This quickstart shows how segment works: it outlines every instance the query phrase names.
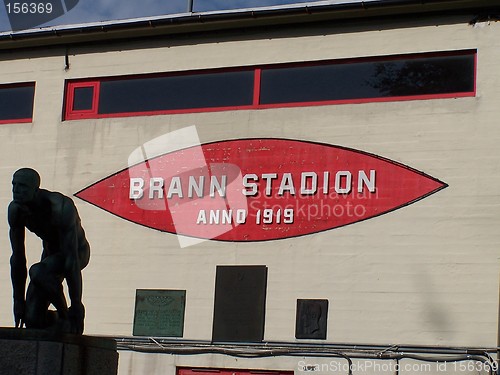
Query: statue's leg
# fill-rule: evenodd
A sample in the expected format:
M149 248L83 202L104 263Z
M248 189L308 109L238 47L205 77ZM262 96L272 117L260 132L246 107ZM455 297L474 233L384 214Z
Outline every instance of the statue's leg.
M47 315L47 311L50 303L46 297L45 299L45 293L39 289L34 283L30 282L27 292L26 299L25 322L27 328L33 328L42 329L48 327Z
M31 283L35 285L38 293L43 294L43 298L53 304L57 311L60 318L66 319L67 317L68 308L62 285L63 279L64 259L61 257L56 255L47 257L40 262L33 265L29 271Z

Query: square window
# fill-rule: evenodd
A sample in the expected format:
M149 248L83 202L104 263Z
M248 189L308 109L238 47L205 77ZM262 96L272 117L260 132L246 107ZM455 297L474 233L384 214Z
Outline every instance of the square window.
M72 111L79 111L92 110L93 104L94 90L94 86L88 87L76 87L74 90Z
M97 114L97 106L99 95L99 91L100 83L97 81L87 81L83 82L66 82L65 107L64 120L70 120L86 118L94 118Z

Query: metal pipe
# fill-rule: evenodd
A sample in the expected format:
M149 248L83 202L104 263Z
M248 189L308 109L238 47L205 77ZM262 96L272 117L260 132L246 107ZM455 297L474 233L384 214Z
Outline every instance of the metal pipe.
M349 364L349 375L352 375L352 359L368 359L380 361L400 361L404 359L423 362L442 363L448 363L470 361L481 363L489 370L490 375L496 370L496 363L488 353L497 351L499 348L468 348L407 346L403 346L355 345L344 345L340 349L340 345L324 344L314 346L297 343L286 343L289 345L275 345L267 343L257 344L234 344L193 343L189 344L177 341L148 338L122 338L117 341L118 350L127 351L125 350L149 353L160 353L174 355L187 355L216 354L242 358L291 357L330 358L344 358Z
M424 345L394 345L372 344L332 343L310 343L292 342L266 341L259 343L244 343L224 342L216 343L206 340L188 340L167 338L169 339L155 337L154 340L164 345L171 345L201 347L221 347L239 349L289 349L312 350L332 350L373 351L379 354L383 354L387 352L398 352L427 353L449 355L465 354L476 355L487 353L496 353L500 347L470 347L448 346ZM117 343L144 344L151 343L153 338L145 337L132 337L125 336L121 337L114 337Z

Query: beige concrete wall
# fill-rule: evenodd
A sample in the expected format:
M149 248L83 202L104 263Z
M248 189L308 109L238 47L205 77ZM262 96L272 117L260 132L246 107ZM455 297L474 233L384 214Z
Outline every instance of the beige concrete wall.
M41 173L43 186L69 195L127 166L128 156L135 148L156 137L194 124L202 142L248 137L282 137L335 144L370 152L408 165L448 183L450 187L415 204L380 217L338 229L292 239L254 243L224 243L208 241L181 250L176 236L155 231L122 220L76 198L76 203L93 249L91 262L84 272L84 300L87 309L86 332L90 334L132 335L135 290L139 288L185 289L187 293L184 339L211 339L215 270L217 265L265 264L269 268L265 340L294 341L296 298L324 298L329 299L328 342L399 343L472 346L495 346L497 337L500 237L500 207L499 95L500 24L495 23L470 26L465 21L456 24L433 21L430 26L392 25L310 28L305 37L297 30L258 34L255 40L248 34L220 40L211 37L124 44L110 50L98 47L70 47L70 70L64 71L64 50L51 51L52 56L0 55L0 83L36 80L34 123L1 125L0 206L6 208L10 198L10 176L17 167L32 166ZM477 97L467 98L156 116L61 122L64 80L88 77L365 56L464 49L478 50ZM6 220L0 222L1 241L0 266L0 325L11 325L11 292L8 266L10 251ZM30 262L38 259L40 246L37 238L28 238ZM228 359L212 356L208 364L222 368ZM177 359L184 364L201 359ZM170 358L168 367L178 360Z

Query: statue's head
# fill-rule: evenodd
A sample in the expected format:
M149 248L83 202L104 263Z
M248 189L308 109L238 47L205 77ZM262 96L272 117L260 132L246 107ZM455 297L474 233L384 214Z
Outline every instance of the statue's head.
M39 189L40 185L40 175L34 170L30 168L23 168L18 170L14 173L12 182L13 188L13 201L20 203L27 203L33 201Z

